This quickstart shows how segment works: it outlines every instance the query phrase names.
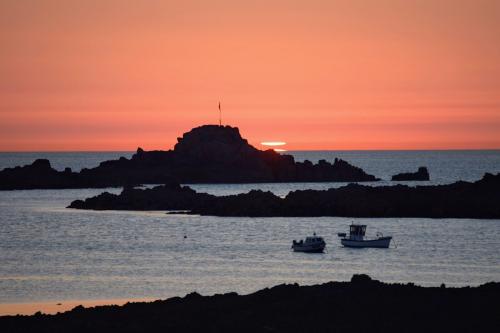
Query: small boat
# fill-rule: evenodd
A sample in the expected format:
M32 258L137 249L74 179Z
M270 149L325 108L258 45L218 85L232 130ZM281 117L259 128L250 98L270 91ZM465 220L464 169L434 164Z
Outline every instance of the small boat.
M314 232L313 236L307 237L306 237L305 241L303 240L298 241L294 240L291 248L292 248L294 252L318 253L322 253L324 251L326 244L323 238L318 236Z
M346 233L338 233L338 235L341 239L341 243L344 247L367 248L389 248L390 243L393 237L389 236L384 237L381 233L377 233L377 238L371 239L365 239L366 225L361 225L351 224L350 229L349 236L346 235Z

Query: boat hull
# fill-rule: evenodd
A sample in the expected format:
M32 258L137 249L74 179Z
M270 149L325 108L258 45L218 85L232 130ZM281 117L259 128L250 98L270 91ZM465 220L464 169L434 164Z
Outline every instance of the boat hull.
M292 248L294 252L314 253L323 253L325 248L325 245L327 244L316 244L314 245L293 245Z
M380 237L382 238L367 240L353 240L346 238L341 239L341 243L344 247L361 248L389 248L392 237Z

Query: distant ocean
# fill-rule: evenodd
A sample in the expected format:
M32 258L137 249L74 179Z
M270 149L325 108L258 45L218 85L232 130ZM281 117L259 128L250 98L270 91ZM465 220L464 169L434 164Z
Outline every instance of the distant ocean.
M500 281L500 220L395 218L364 219L323 217L313 218L243 218L167 215L163 212L91 211L70 210L65 208L72 200L85 198L101 193L101 189L0 191L0 303L81 300L162 298L186 294L193 291L209 294L231 291L246 293L281 283L315 284L333 280L348 280L354 273L364 273L386 282L412 282L422 285L476 285L490 281ZM416 170L420 165L429 167L431 181L420 184L440 184L463 180L479 180L485 172L500 173L500 151L289 151L298 161L341 158L384 180L374 185L391 184L390 176L396 173ZM48 158L56 169L70 167L74 170L94 167L105 160L131 156L133 152L67 153L41 153L0 153L0 169L31 163L35 158ZM340 247L336 233L347 231L352 221L367 224L369 236L381 232L394 236L393 248L388 249L348 249ZM285 195L291 190L311 188L321 189L344 185L336 183L286 183L282 184L246 184L192 185L194 189L220 195L247 191L253 187ZM291 241L313 233L321 234L327 242L327 252L316 256L290 252ZM106 189L117 194L121 189Z

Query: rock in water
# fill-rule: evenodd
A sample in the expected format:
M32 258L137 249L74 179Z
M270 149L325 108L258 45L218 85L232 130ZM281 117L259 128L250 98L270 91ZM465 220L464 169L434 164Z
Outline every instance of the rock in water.
M428 181L430 180L430 176L427 168L425 167L419 167L417 172L411 173L402 173L392 176L392 181Z
M251 145L241 136L238 128L229 126L205 125L193 129L183 135L175 146L173 151L163 152L142 152L133 156L132 160L143 165L154 161L154 165L162 165L169 169L169 173L181 183L245 183L268 182L347 181L377 181L376 177L367 174L361 169L353 166L345 161L338 159L332 164L321 159L316 165L308 161L296 163L292 155L281 155L272 150L261 151Z
M102 162L99 166L91 169L84 169L77 174L68 169L62 172L51 169L49 160L38 160L30 166L12 168L0 171L0 190L48 188L91 188L125 186L131 186L139 184L163 184L175 181L182 183L247 183L270 182L351 182L374 181L379 179L344 161L336 158L333 164L323 160L314 165L311 161L295 162L292 155L281 155L272 150L263 151L255 148L242 138L238 128L229 126L205 125L193 129L183 135L173 149L168 151L145 151L139 147L131 159L123 158Z
M52 188L61 188L76 186L75 180L76 174L69 169L64 172L59 172L51 167L49 160L45 159L37 159L31 164L20 167L8 168L0 171L0 190L29 189L37 188L41 189Z
M255 190L242 194L223 196L217 196L196 192L186 186L182 187L174 183L145 190L127 188L119 195L104 193L95 197L72 202L69 208L104 210L168 210L189 211L194 214L220 216L272 217L276 216L293 217L335 216L354 217L418 217L441 218L481 218L496 219L500 218L500 175L485 174L482 179L473 183L467 182L458 182L446 185L424 186L413 187L404 185L384 186L367 186L356 184L325 190L299 190L290 192L284 199L270 192Z

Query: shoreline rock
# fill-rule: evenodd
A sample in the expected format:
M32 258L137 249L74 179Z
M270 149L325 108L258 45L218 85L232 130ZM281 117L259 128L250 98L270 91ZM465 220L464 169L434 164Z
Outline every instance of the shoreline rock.
M485 174L482 179L472 183L462 181L447 185L409 187L405 185L383 186L374 187L356 184L325 190L300 190L290 192L285 198L281 198L272 193L259 190L253 190L247 193L227 196L217 196L196 192L188 187L181 187L178 183L146 189L125 190L119 195L105 193L95 197L72 202L67 208L106 210L166 210L189 211L193 214L220 216L263 217L314 217L321 216L368 217L477 218L500 218L500 175Z
M417 171L416 172L400 173L392 176L392 181L428 181L430 180L430 176L427 168L425 167L419 167Z
M173 150L163 151L145 151L141 148L129 159L122 157L117 160L104 161L94 168L73 172L69 168L61 172L52 168L48 160L37 160L32 164L21 167L9 168L0 171L0 190L31 189L96 188L131 186L141 184L162 184L174 180L180 183L190 184L197 183L242 183L283 182L355 182L376 181L380 179L371 175L341 159L335 159L333 163L322 160L315 164L309 161L296 162L292 155L282 155L272 150L263 151L255 148L242 138L238 128L229 126L205 125L193 129L183 135L178 141Z
M460 332L494 331L500 323L498 312L498 299L500 295L500 282L490 282L477 287L448 288L443 285L439 287L420 287L413 284L383 283L363 274L353 276L350 282L330 282L318 285L302 286L295 284L282 284L246 295L239 295L233 292L205 297L195 292L185 296L150 302L128 303L122 306L101 306L90 308L79 306L70 311L54 315L36 314L32 316L0 316L0 328L2 332L154 332L158 331L183 332L355 332Z

